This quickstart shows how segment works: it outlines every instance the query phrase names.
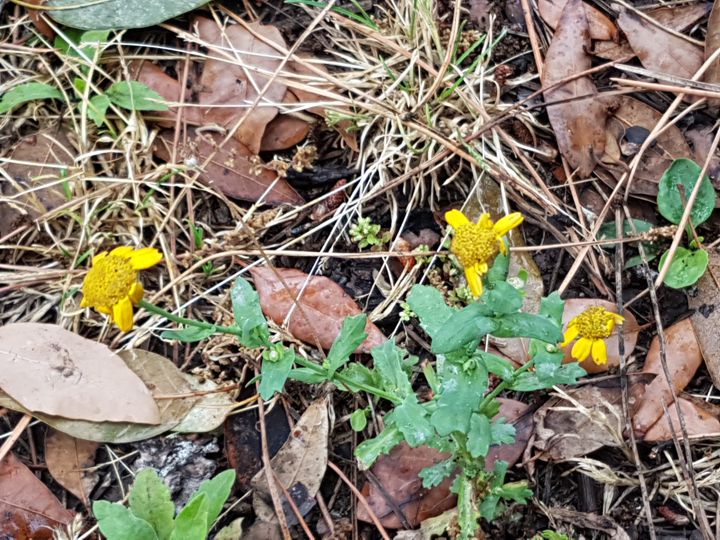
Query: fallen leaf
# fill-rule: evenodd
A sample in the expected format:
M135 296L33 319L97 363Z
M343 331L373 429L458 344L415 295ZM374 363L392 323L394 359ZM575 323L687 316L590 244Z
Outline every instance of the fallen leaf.
M230 392L224 391L218 391L219 386L211 380L205 380L200 384L195 377L188 374L183 374L195 394L199 394L191 409L179 423L173 427L172 431L180 433L203 433L215 430L220 427L231 412L235 409L237 405Z
M678 396L678 403L680 407L686 432L690 438L713 437L720 435L720 407L704 401L688 396ZM663 414L647 431L642 439L646 442L660 442L672 440L673 429L677 438L683 439L681 426L675 404L671 403L667 407L667 414Z
M559 149L561 153L581 178L587 177L593 170L598 159L602 156L605 144L605 126L607 115L607 108L597 96L597 90L591 78L587 76L576 78L551 89L553 85L591 67L591 58L587 52L591 45L587 21L581 0L568 0L566 4L546 56L542 82L546 103L555 103L547 106L548 117L555 133Z
M160 421L160 412L151 394L136 374L114 353L106 346L80 336L55 325L35 323L13 323L0 327L0 388L29 411L75 419L106 422L128 422L157 425Z
M10 452L0 463L0 537L11 539L51 540L53 536L51 528L61 525L67 525L73 520L73 513L67 510L50 490L34 475L32 471Z
M588 512L579 512L568 508L558 507L549 507L548 514L559 520L567 523L571 523L574 527L591 529L601 531L607 534L607 538L614 540L631 540L631 537L612 517Z
M222 147L218 147L224 138L221 134L208 132L198 134L194 129L188 129L187 143L178 149L178 159L195 163L199 166L214 152L213 160L205 167L201 177L209 186L230 197L253 202L261 200L268 204L303 204L304 200L283 178L279 178L276 172L261 167L256 175L255 166L250 159L253 154L241 143L233 139L228 140ZM169 162L172 156L171 150L174 136L170 130L161 132L154 149L156 155Z
M27 10L27 14L35 27L42 35L51 40L55 39L55 32L43 18L44 11L36 9L28 8ZM39 7L43 4L43 0L27 0L28 4Z
M622 10L618 18L618 25L627 38L630 45L644 67L655 72L691 79L702 65L704 58L703 50L698 46L678 37L643 19L628 10Z
M714 2L713 7L707 25L707 29L705 42L704 59L706 60L712 56L720 46L720 8L718 2ZM717 57L709 66L705 72L703 78L705 82L717 84L720 83L720 57ZM720 104L720 99L709 100L709 103L713 109L717 109Z
M315 498L327 468L328 450L329 418L328 408L329 402L327 397L314 402L308 407L292 430L289 438L271 461L271 467L277 480L285 487L303 516L315 506ZM252 480L253 494L253 507L258 518L263 521L270 522L276 517L266 478L265 471L261 469ZM298 524L297 518L279 487L284 512L289 525Z
M182 88L180 82L166 73L162 68L148 61L143 61L135 77L140 82L159 94L167 103L179 103L182 93ZM152 117L154 122L162 127L171 128L175 127L178 112L182 111L182 120L187 124L195 126L203 125L202 110L196 106L175 107L170 105L166 111L153 111L147 115ZM191 91L186 89L186 96L190 95Z
M591 39L600 40L616 40L618 37L618 31L613 22L600 11L586 3L582 3L584 9L589 29ZM538 0L538 8L541 16L551 28L556 29L560 20L563 10L568 0Z
M277 324L281 326L292 309L293 312L288 323L288 330L296 338L312 345L318 345L326 350L330 349L346 317L360 314L361 310L355 301L336 283L324 276L311 276L297 269L256 267L250 270L259 296L263 312ZM368 336L355 352L367 353L374 347L386 341L382 333L372 322L368 321L365 330ZM293 301L299 298L297 307Z
M720 255L715 249L708 251L710 255L708 269L697 283L697 294L688 296L689 306L693 313L690 320L706 366L715 386L720 388L720 337L717 332L720 327L720 290L715 282L720 276Z
M81 440L50 428L45 435L45 459L49 472L56 481L81 501L85 506L89 507L89 495L99 478L97 471L91 470L85 470L95 465L95 454L99 445L97 442Z
M261 143L261 151L278 151L290 148L303 141L307 136L310 130L309 124L304 120L288 114L278 114L266 127Z
M714 137L714 129L710 126L702 127L698 126L687 130L684 136L693 144L692 157L695 162L702 166L707 158L712 148L712 141ZM707 174L715 183L720 179L720 159L715 153L711 158ZM716 204L720 204L720 200Z
M611 312L617 313L617 305L601 299L593 299L580 298L566 300L563 315L563 332L571 320L589 308L596 306L602 307ZM601 373L620 366L620 358L618 349L619 343L619 336L617 330L605 341L607 349L608 359L607 364L598 365L590 357L580 364L589 374ZM626 311L622 314L625 318L624 333L624 350L626 358L633 353L637 342L638 334L638 323L632 312ZM575 362L571 355L572 343L565 348L564 363Z
M667 369L676 395L680 394L691 380L702 362L702 357L692 324L689 319L685 319L665 329ZM663 407L673 402L671 390L662 367L659 339L657 335L651 343L642 372L657 375L646 387L644 393L639 399L632 420L633 428L639 436L643 436L647 431L663 414Z
M618 61L628 61L635 57L635 53L628 42L624 39L618 42L614 41L599 41L595 42L591 52L595 56L609 60Z
M492 4L490 0L471 0L469 3L469 13L471 20L477 24L480 30L486 29L489 22L489 18L492 11Z

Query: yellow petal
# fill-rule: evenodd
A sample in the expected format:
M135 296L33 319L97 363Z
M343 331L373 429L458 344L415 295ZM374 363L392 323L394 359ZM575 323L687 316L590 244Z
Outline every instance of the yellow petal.
M475 267L478 273L482 275L487 273L489 270L488 264L485 262L477 264L476 263Z
M494 224L493 231L499 236L503 236L512 229L516 228L518 226L523 222L524 218L522 214L518 212L514 212L502 218Z
M575 344L572 349L571 353L572 357L581 362L588 358L590 356L593 342L593 340L586 338L580 338Z
M87 297L85 296L83 296L80 307L83 308L89 307L90 305L87 301Z
M108 315L112 315L112 309L106 306L96 305L98 306L91 306L95 309L101 313Z
M470 267L465 269L466 278L472 293L475 297L481 297L483 290L483 285L482 280L480 274L476 271L474 267Z
M120 256L128 256L133 250L134 249L130 246L119 246L111 251L109 255Z
M446 221L456 230L462 226L470 223L470 221L461 211L457 210L451 210L445 213L445 217Z
M615 320L612 318L610 318L606 323L606 327L608 332L612 332L614 328L615 324Z
M163 258L161 253L156 248L141 248L132 252L129 256L133 269L138 270L143 270L151 267L162 261Z
M144 289L143 285L139 282L135 282L131 287L129 293L129 297L132 303L136 305L141 301L144 295Z
M133 307L129 297L125 297L113 306L113 312L112 317L114 322L115 322L122 332L129 332L133 327Z
M507 256L508 252L507 246L504 240L500 238L498 239L500 251L503 255Z
M600 339L593 341L591 354L595 364L599 365L603 365L607 363L607 348L604 340Z
M94 256L92 260L93 264L95 264L106 257L108 254L107 250Z
M570 325L567 329L564 334L564 341L560 345L561 347L565 347L577 338L579 334L579 328L574 325Z
M623 324L625 320L625 318L619 314L611 313L611 314L615 320L615 323L618 324Z
M491 217L489 213L483 213L480 217L478 223L479 226L485 228L489 229L493 227L493 223Z

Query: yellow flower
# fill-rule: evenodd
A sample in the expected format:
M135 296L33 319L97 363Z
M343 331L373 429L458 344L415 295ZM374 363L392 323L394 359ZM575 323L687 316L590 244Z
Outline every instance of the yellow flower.
M92 307L104 314L110 315L114 321L123 332L129 332L133 326L133 304L138 304L143 297L144 291L142 284L138 280L138 271L150 268L162 260L162 256L159 251L153 248L142 248L136 250L129 246L117 247L109 252L103 252L93 258L93 265L87 274L83 284L83 296L81 307Z
M489 266L500 252L507 255L507 248L502 237L523 222L523 215L517 212L507 215L494 223L488 213L483 213L477 224L473 223L461 212L457 210L451 210L445 214L446 221L455 229L455 235L451 245L451 250L456 256L464 268L469 287L475 297L481 296L483 291L482 276L489 271Z
M602 307L596 306L589 308L575 318L571 320L564 335L564 341L560 346L565 347L571 342L577 339L571 351L572 357L580 362L584 361L591 355L597 365L607 364L607 349L605 341L612 333L616 324L624 323L624 317L609 311Z

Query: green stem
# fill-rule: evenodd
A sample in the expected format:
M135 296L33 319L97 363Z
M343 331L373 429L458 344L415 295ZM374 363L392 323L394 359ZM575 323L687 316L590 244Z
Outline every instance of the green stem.
M515 371L512 378L504 381L497 385L493 391L486 395L477 410L481 411L494 399L509 386L514 383L518 375L530 369L534 364L534 358L531 359Z
M205 322L186 318L174 314L144 300L140 300L138 305L148 311L161 316L173 322L205 329L213 329L220 333L230 334L238 336L242 334L241 329L236 327L220 326Z

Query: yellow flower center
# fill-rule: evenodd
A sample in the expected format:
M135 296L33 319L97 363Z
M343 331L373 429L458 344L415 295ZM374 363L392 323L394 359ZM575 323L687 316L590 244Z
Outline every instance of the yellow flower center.
M500 251L498 234L492 228L473 223L467 223L457 228L456 233L451 245L451 250L458 258L463 267L469 268L476 264L483 263L488 263L494 259Z
M83 293L88 305L111 307L128 295L133 285L137 280L137 271L133 267L129 258L115 255L108 255L95 263L86 276L83 287Z
M578 330L578 335L583 338L592 339L605 339L611 336L615 323L615 318L613 314L609 312L604 308L598 306L589 308L584 312L575 318L574 323Z

